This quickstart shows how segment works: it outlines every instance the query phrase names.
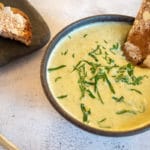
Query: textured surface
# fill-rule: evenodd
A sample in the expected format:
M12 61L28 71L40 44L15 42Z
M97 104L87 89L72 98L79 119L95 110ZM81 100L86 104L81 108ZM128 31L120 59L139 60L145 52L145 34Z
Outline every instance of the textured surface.
M28 54L42 47L49 41L50 35L48 26L46 24L43 19L39 14L27 1L28 0L20 0L22 1L16 0L1 0L0 2L2 2L5 6L9 6L18 8L20 9L28 15L30 19L32 27L32 30L33 36L31 45L28 47L21 43L13 40L5 39L0 37L0 66L4 65L13 60L17 58Z
M84 131L71 124L58 114L49 103L44 94L40 82L40 66L41 60L46 49L44 48L29 56L25 57L7 65L7 66L0 68L0 132L15 143L22 150L150 150L150 130L133 136L116 138L114 137L107 137L95 135ZM93 1L89 0L45 0L30 0L33 5L41 14L49 25L53 36L62 28L73 21L85 17L105 13L117 13L135 16L142 0L128 0L122 1L114 0L108 1L110 0L97 0ZM1 147L0 150L4 150Z

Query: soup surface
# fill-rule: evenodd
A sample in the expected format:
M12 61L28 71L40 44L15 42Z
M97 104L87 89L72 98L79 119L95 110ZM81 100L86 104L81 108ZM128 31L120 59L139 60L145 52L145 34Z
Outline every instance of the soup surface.
M103 23L95 23L81 27L73 31L58 42L50 56L47 67L47 79L49 87L58 104L71 116L89 126L104 130L123 131L141 127L150 122L150 94L149 90L150 84L150 70L148 69L136 67L127 62L121 50L121 48L125 40L131 26L129 24L122 22L105 22Z

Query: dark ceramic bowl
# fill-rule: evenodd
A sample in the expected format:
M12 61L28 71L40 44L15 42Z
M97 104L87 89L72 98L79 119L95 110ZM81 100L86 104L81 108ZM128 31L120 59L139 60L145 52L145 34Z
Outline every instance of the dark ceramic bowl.
M106 131L92 127L89 126L85 124L74 118L65 111L57 102L53 96L51 92L51 89L49 88L46 75L48 62L50 56L54 48L57 44L63 37L67 35L72 31L82 26L92 23L105 22L114 21L121 22L125 22L131 24L133 23L134 19L133 17L118 15L97 15L99 16L94 16L79 20L79 21L73 23L65 28L55 36L55 37L51 42L47 51L46 52L42 62L41 69L41 82L45 93L48 99L57 111L65 118L74 124L83 129L90 132L102 135L113 136L121 136L134 134L145 129L147 129L148 125L145 125L139 128L136 128L132 130L124 131L117 131L119 132L113 131Z

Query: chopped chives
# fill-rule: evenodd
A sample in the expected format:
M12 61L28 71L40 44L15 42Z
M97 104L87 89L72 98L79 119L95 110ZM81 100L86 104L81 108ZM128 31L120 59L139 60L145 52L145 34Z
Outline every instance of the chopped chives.
M97 123L100 128L111 128L111 126L107 125L104 124L104 123L107 119L108 118L104 118L99 121Z
M66 67L66 65L60 65L60 66L52 68L48 68L48 70L49 72L53 71Z
M138 92L137 93L142 95L142 92L136 89L129 89L132 91Z
M71 39L72 38L69 34L68 38Z
M89 96L94 99L95 97L93 93L89 90L85 90L87 91Z
M89 120L89 115L91 114L91 110L87 108L86 108L85 104L81 103L80 106L81 110L83 114L83 122L87 122L88 124Z
M83 36L84 38L87 37L88 34L84 34Z
M96 62L98 61L97 57L93 54L92 53L88 53L88 55L92 57Z
M104 42L105 43L107 44L108 43L105 39Z
M63 95L56 97L59 99L63 99L67 97L69 95Z
M103 49L106 49L106 47L102 46Z
M104 104L104 103L100 94L98 90L97 89L97 93L98 97L102 104Z
M68 48L65 52L61 52L61 55L67 55L68 51Z
M75 58L75 54L73 52L72 57L73 58Z
M101 123L107 120L107 118L104 118L99 121L97 122L100 123Z
M106 74L107 73L104 73L106 81L112 93L115 94L115 91L113 87Z
M56 82L63 77L58 76L60 77L56 77L55 79L55 83Z
M127 113L134 114L135 116L136 112L132 110L128 110L124 109L124 110L117 111L116 114L119 115Z
M124 102L124 97L122 96L118 98L114 96L111 98L113 99L117 102Z

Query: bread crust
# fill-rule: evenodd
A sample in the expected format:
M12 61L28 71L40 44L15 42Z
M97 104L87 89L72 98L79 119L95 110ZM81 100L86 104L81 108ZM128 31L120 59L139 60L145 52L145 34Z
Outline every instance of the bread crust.
M0 3L0 9L3 9L4 7L3 3Z
M19 35L16 35L12 33L10 33L3 31L0 33L0 35L6 38L8 38L16 40L21 42L28 46L31 45L32 39L32 30L31 23L29 18L24 12L17 8L10 7L12 12L15 14L19 14L20 15L26 20L25 25L25 27L23 31L23 34ZM4 6L1 2L0 4L0 9L3 9L4 7Z
M125 55L127 59L128 60L132 62L133 64L148 67L150 68L150 56L149 58L150 52L150 0L143 0L141 7L138 13L136 18L135 19L134 23L128 35L127 40L123 47L123 50Z
M14 14L19 14L25 18L27 20L26 23L24 31L24 36L22 39L20 36L20 40L26 44L26 45L30 45L32 40L32 29L30 21L28 16L22 11L16 8L11 8Z

